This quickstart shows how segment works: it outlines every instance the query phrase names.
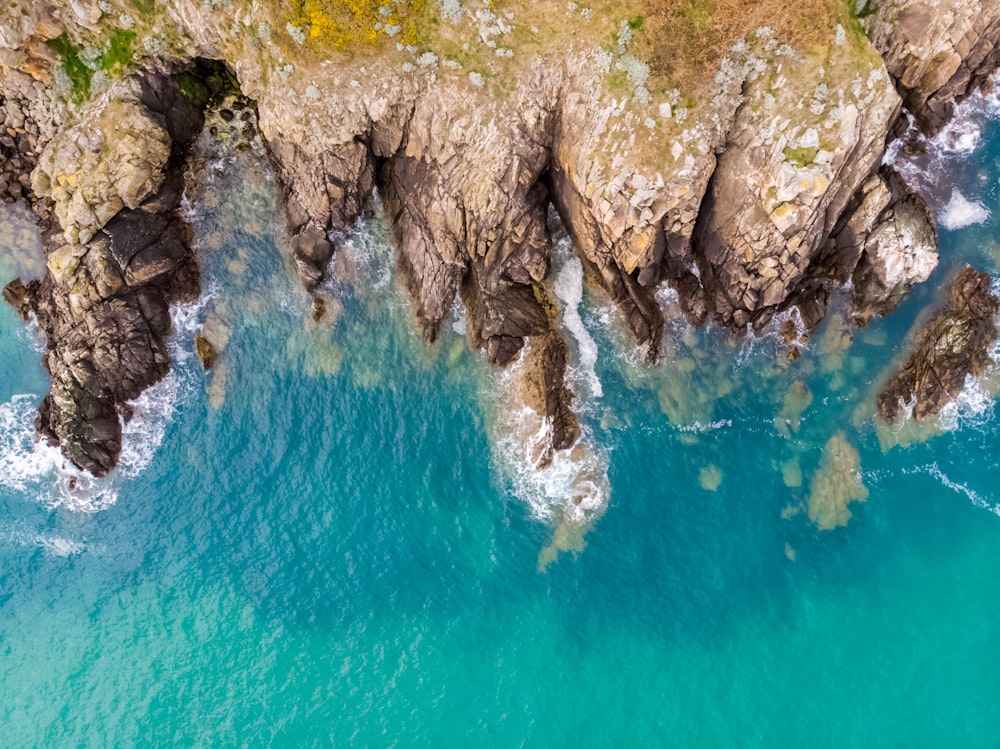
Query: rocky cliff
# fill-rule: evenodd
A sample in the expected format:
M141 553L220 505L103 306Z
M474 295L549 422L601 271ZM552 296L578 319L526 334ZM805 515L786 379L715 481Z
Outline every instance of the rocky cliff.
M546 212L555 206L591 276L607 290L650 361L658 356L664 320L655 291L670 284L691 322L713 321L738 331L764 328L777 313L797 314L807 330L821 322L831 289L852 280L856 320L889 312L911 285L926 279L936 262L933 221L924 204L880 162L905 105L928 130L941 125L952 101L966 94L995 67L1000 31L993 8L976 0L877 3L850 11L835 3L814 12L821 32L804 41L759 25L751 14L693 81L652 63L685 53L682 39L642 37L643 17L619 5L581 7L574 3L390 3L354 8L348 25L336 3L253 4L172 0L140 15L131 1L25 6L0 32L5 109L34 140L18 169L35 169L30 192L53 211L60 228L49 243L49 274L30 296L49 338L54 390L41 414L41 427L67 444L106 442L96 451L65 449L76 463L101 472L114 463L114 413L164 371L165 303L185 296L174 276L195 277L176 220L176 183L170 167L199 121L193 107L183 134L142 86L179 89L175 73L198 59L223 60L258 107L260 126L284 186L292 263L309 290L321 284L341 234L358 219L374 187L382 194L397 238L401 276L414 302L416 323L430 342L459 295L469 312L470 341L501 367L526 351L538 365L520 368L546 396L530 400L551 427L548 453L572 446L579 435L564 378L566 355L544 285L551 251ZM121 368L120 346L73 339L68 329L93 320L147 320L129 386L117 389L101 372ZM114 230L138 214L157 222L147 235L159 250L148 273L143 248L120 249ZM94 440L77 438L90 416L104 424ZM112 78L133 69L146 71L101 91ZM62 418L75 398L84 417ZM150 286L164 292L144 309ZM125 128L127 141L108 135L113 127Z

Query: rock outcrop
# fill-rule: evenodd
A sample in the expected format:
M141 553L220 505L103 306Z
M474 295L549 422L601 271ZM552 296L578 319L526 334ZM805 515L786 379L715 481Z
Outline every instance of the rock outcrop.
M875 46L881 54L888 70L895 80L906 107L915 117L921 129L928 134L936 132L950 119L958 102L977 89L1000 64L1000 5L993 0L865 0L860 6L864 24Z
M53 383L41 406L37 426L40 434L59 445L74 465L104 476L116 463L121 450L121 420L130 418L129 402L168 373L170 365L166 342L171 326L168 304L194 300L199 292L198 270L189 245L189 229L178 213L183 187L181 173L185 151L201 117L170 75L150 75L125 78L86 111L76 125L60 132L45 148L34 173L33 188L38 198L50 201L63 233L48 237L46 277L39 283L8 285L5 295L24 315L30 309L36 316L49 344L45 360Z
M935 417L947 403L955 399L964 387L968 376L978 377L993 363L988 351L997 338L996 316L1000 306L1000 300L991 291L989 275L965 266L948 286L946 303L921 329L913 346L913 351L898 371L892 375L877 397L878 411L888 424L894 423L905 413L911 411L914 419L923 420Z
M936 231L933 214L920 196L909 191L897 173L889 167L882 167L879 173L865 182L855 196L835 228L826 247L821 253L812 272L841 284L851 279L853 316L856 325L861 328L876 316L885 316L894 310L913 286L926 280L938 264Z
M459 294L469 313L469 341L500 367L519 357L527 342L547 391L531 401L554 427L553 447L571 445L578 434L564 377L566 355L544 287L552 247L546 222L549 205L555 206L589 274L606 289L650 361L657 358L665 324L656 291L671 284L690 322L713 320L735 331L757 330L794 305L810 330L822 320L831 288L853 280L857 322L891 310L910 286L926 278L936 261L932 220L921 200L879 164L905 105L931 130L950 114L949 102L966 94L996 66L1000 12L984 0L895 0L859 10L872 43L849 17L799 50L767 28L750 28L695 88L683 91L652 85L649 66L637 56L629 20L551 2L501 15L488 3L434 19L440 50L388 39L373 54L342 54L309 39L330 31L318 21L308 35L279 9L264 5L171 0L138 21L109 0L98 6L31 10L0 26L4 96L51 101L36 88L74 60L102 61L103 29L119 9L146 37L133 58L162 71L161 56L224 58L258 108L260 126L283 186L292 264L308 290L320 287L341 234L353 226L375 188L383 195L398 243L401 278L413 299L417 325L431 342ZM103 421L107 447L79 460L104 471L115 455L113 417L128 395L165 372L161 302L184 297L194 278L181 227L174 221L177 185L170 166L200 122L173 89L150 90L148 75L130 78L79 111L73 127L37 127L40 153L31 186L54 210L64 237L50 257L50 276L33 295L66 302L34 302L50 335L54 378L97 399L88 409ZM59 319L137 320L147 314L152 322L126 349L146 348L122 388L104 380L59 347L73 333ZM562 13L578 31L561 46L540 44L534 23L561 25ZM96 44L58 62L48 39ZM401 33L393 10L372 26L373 39ZM48 401L41 421L66 425L73 421ZM139 289L163 291L154 305ZM36 101L37 119L54 118ZM10 289L15 301L33 292Z

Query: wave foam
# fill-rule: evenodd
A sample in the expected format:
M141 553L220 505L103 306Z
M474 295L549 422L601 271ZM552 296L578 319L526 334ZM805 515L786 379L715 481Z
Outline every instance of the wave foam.
M945 431L954 431L961 427L981 428L993 420L994 414L994 397L983 385L982 379L967 375L961 392L944 406L939 413L939 427Z
M592 396L600 398L603 394L603 388L596 371L598 352L597 344L583 323L579 309L583 299L583 286L584 276L582 263L574 253L567 257L555 277L554 290L557 296L564 303L563 316L563 323L575 339L579 354L579 368Z
M733 423L731 419L723 419L705 423L697 421L690 424L684 425L680 425L676 427L678 431L690 433L706 433L732 427Z
M988 94L979 89L958 105L951 119L936 136L928 140L921 135L912 116L908 115L910 123L907 133L890 144L883 160L901 174L910 187L919 191L938 212L943 225L948 229L960 228L970 223L949 225L945 221L970 220L972 224L984 222L989 215L980 204L973 212L959 202L952 206L954 195L951 191L952 185L969 181L980 166L971 156L981 149L983 144L983 127L986 122L1000 119L1000 74L992 78L994 85ZM913 143L920 144L915 153L907 153ZM972 222L971 217L980 217Z
M903 474L924 474L932 477L948 488L967 497L972 504L980 509L984 509L1000 517L1000 504L993 503L964 484L952 480L939 468L938 463L934 462L925 465L904 469Z
M542 468L538 466L537 455L550 441L551 423L526 406L521 409L508 411L500 420L495 448L499 472L510 481L514 495L527 504L536 519L547 521L558 519L584 525L593 521L606 509L610 494L610 484L607 477L607 457L587 447L577 449L581 444L590 446L590 435L585 433L574 448L552 452L551 462Z
M8 544L26 548L42 548L47 555L63 558L82 553L90 548L86 543L53 533L40 533L21 525L3 524L0 528L0 543Z
M518 400L517 368L522 364L516 363L506 370L491 377L497 387L492 392L503 394L495 406L497 415L492 430L494 434L493 449L495 469L510 483L513 495L528 505L534 518L545 521L568 522L581 526L589 525L606 510L611 493L608 475L608 457L605 452L595 448L593 436L586 424L581 424L581 436L573 446L564 450L552 451L550 463L540 466L540 458L551 443L552 422Z
M170 374L130 403L135 414L123 428L123 445L118 467L105 478L97 478L77 468L66 460L59 449L36 437L34 424L39 397L33 394L19 394L0 406L0 463L6 467L0 475L0 485L51 508L60 507L73 511L91 513L105 510L116 502L122 482L140 474L151 462L165 435L167 426L175 413L178 399L194 390L192 355L179 341L191 339L206 295L199 303L173 308L172 315L175 331L168 346L173 364Z
M958 189L952 191L951 199L940 211L938 217L941 224L944 228L952 231L974 225L985 223L991 215L989 210L980 202L968 200Z

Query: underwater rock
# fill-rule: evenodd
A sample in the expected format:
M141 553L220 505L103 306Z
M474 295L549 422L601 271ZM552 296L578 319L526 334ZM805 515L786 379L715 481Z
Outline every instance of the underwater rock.
M700 469L699 474L699 483L702 489L712 492L717 491L723 480L723 475L721 469L713 463Z
M209 371L214 367L218 357L218 352L210 341L203 335L199 333L194 336L195 349L204 370Z
M891 424L912 409L912 415L917 421L934 417L963 390L967 376L979 377L993 362L988 351L997 338L995 318L1000 306L1000 300L991 291L990 276L965 266L949 284L945 303L921 329L914 343L912 352L897 372L893 374L877 396L876 405L883 419Z
M825 444L820 464L810 483L810 494L808 502L808 512L810 519L822 530L830 530L847 524L852 515L848 506L852 502L865 502L869 492L862 482L859 453L847 440L843 432L838 432Z

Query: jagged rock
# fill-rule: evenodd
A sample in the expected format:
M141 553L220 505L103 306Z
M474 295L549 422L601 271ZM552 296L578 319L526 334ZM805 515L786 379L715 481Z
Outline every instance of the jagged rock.
M869 14L863 21L874 45L878 49L904 100L905 106L914 114L924 133L935 133L952 116L955 105L982 84L1000 63L1000 5L993 0L897 0L890 2L865 1L864 5Z
M53 383L39 410L38 432L59 445L72 463L99 476L113 469L121 450L121 419L130 416L129 402L168 373L170 363L165 341L170 331L169 303L195 299L199 289L198 271L190 246L190 231L177 212L181 201L183 151L202 115L181 97L176 81L151 75L126 79L115 90L117 95L94 102L88 109L85 121L57 135L44 154L33 185L53 201L65 234L49 237L46 278L24 289L14 282L4 297L23 313L28 307L36 313L49 348L45 361Z
M399 244L400 277L413 297L418 325L432 341L460 289L469 311L470 337L496 365L516 360L528 340L550 341L530 351L550 351L551 392L563 392L555 374L561 360L539 287L549 270L548 203L555 205L581 256L619 307L636 338L655 359L665 323L655 293L663 282L674 286L687 317L697 324L710 317L735 330L764 326L774 314L796 304L809 330L821 321L832 286L854 278L861 302L878 311L890 308L905 287L926 273L930 256L920 203L875 179L888 135L895 133L901 104L883 63L863 39L842 37L817 53L796 54L767 29L753 31L718 62L696 93L697 107L671 101L654 120L635 102L608 87L602 51L577 40L550 56L519 56L505 69L489 54L492 82L432 66L400 65L410 50L388 46L374 56L336 55L335 65L293 49L281 67L231 29L250 28L250 11L240 5L170 0L170 15L185 46L207 57L225 56L258 106L260 131L272 153L282 187L293 264L308 290L321 285L340 234L351 229L377 185ZM179 147L201 124L167 74L130 78L78 112L80 122L53 139L45 137L34 189L52 199L70 249L57 249L52 275L81 273L90 286L64 292L66 314L88 313L137 283L173 296L189 286L182 228L167 220L176 192L169 179ZM908 104L930 118L942 115L941 103L964 92L995 64L1000 31L987 0L905 0L878 4L866 22ZM88 38L87 23L60 3L57 15L71 38ZM925 41L919 19L928 7L942 40ZM562 408L544 408L554 419Z
M374 159L367 143L362 139L352 139L346 143L316 143L315 135L296 142L291 139L276 139L272 141L272 151L284 188L284 206L289 225L291 254L294 266L307 290L313 291L320 285L333 252L333 246L328 237L330 232L346 232L361 214L374 186Z
M837 74L855 77L852 84L845 81L832 90L823 88L822 111L835 110L839 115L811 122L809 116L799 115L800 122L790 126L778 113L793 111L799 92L779 90L772 93L769 77L748 76L743 104L736 115L704 199L695 228L694 242L710 307L721 323L739 329L751 324L758 329L808 285L808 270L815 262L855 192L879 166L885 134L898 114L899 101L884 70L874 67L860 75L842 70ZM838 70L851 64L852 52L844 47L835 47L826 66Z
M575 415L572 410L573 395L565 383L567 352L564 341L556 333L549 333L528 339L524 355L527 359L519 368L519 384L523 402L546 420L549 424L544 445L535 446L540 450L535 457L535 466L542 469L552 461L554 451L568 449L576 443L580 436L580 429Z
M171 145L171 138L165 127L152 116L149 109L139 101L138 80L128 79L93 104L80 123L62 133L46 147L33 174L32 188L36 194L53 200L56 215L68 241L85 243L123 208L136 209L143 201L157 192L163 182Z
M30 313L34 311L34 307L39 285L39 281L31 281L26 286L20 278L16 278L4 286L2 294L4 301L14 308L21 319L27 321Z
M866 239L862 257L854 272L852 295L856 323L862 327L875 315L884 316L895 309L909 290L916 284L927 280L938 262L936 233L932 215L925 203L919 196L911 193L905 196L885 210Z
M922 198L909 190L897 173L888 166L883 166L878 173L864 183L844 211L828 241L807 270L807 276L826 287L852 281L852 312L856 326L863 327L875 316L885 316L894 310L913 286L926 280L937 265L937 239L933 215Z
M946 404L958 396L965 385L967 376L979 377L993 362L988 352L997 335L995 317L1000 307L1000 300L991 292L989 275L965 266L948 286L946 303L922 328L914 344L912 352L900 369L894 373L878 395L876 401L879 412L888 424L895 422L904 410L912 407L912 417L921 420L935 417Z

